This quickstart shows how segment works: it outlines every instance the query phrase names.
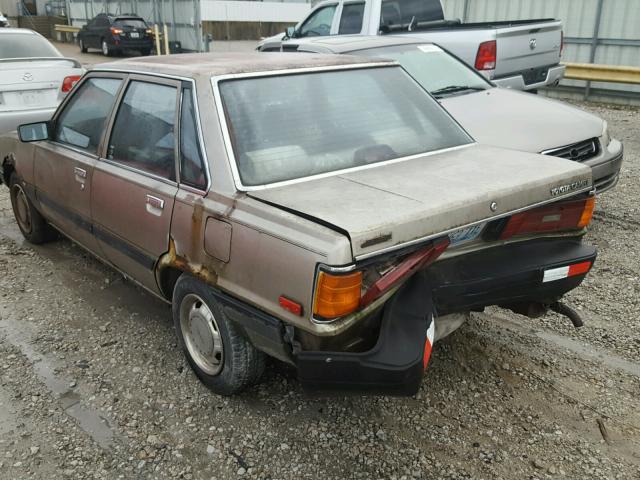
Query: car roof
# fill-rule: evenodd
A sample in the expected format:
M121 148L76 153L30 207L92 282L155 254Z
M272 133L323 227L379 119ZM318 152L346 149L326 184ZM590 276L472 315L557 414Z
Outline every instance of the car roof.
M392 64L396 62L386 60L342 55L333 55L309 53L301 53L297 54L276 52L271 53L249 52L241 53L202 53L153 56L128 59L96 65L92 70L114 70L178 76L193 78L200 76L206 77L235 74L276 71L283 70L365 64Z
M4 27L6 28L0 28L0 34L7 33L12 33L29 34L38 35L38 33L30 29L24 28L8 28Z
M375 48L402 45L421 45L430 44L432 42L416 40L418 39L403 36L379 35L375 36L371 35L345 35L341 36L336 36L308 39L304 39L299 42L292 42L297 44L303 49L307 46L316 46L325 50L338 54L354 51Z

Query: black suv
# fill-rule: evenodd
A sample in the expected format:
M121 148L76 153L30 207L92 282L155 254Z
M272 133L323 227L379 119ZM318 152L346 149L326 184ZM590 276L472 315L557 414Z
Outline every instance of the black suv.
M127 50L137 50L143 55L149 55L153 47L153 38L151 29L141 17L130 15L115 15L100 13L79 31L78 40L81 51L86 53L88 48L98 48L107 56Z

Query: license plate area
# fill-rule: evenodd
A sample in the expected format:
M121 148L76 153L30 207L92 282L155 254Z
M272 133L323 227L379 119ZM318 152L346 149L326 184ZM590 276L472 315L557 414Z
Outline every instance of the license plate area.
M136 38L134 39L140 38L140 34L137 32L131 32L130 35L131 38Z
M449 234L450 246L457 246L468 243L478 238L486 226L486 222L468 227L464 227Z

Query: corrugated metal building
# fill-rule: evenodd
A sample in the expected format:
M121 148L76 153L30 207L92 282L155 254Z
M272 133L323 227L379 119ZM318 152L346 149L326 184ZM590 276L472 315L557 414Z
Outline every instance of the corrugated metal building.
M568 62L591 63L640 67L640 0L442 0L447 18L460 18L465 22L539 18L558 18L564 22L565 45L563 59ZM594 82L589 89L589 98L622 103L640 103L640 86ZM563 80L561 85L567 93L575 92L581 95L587 85L582 81Z

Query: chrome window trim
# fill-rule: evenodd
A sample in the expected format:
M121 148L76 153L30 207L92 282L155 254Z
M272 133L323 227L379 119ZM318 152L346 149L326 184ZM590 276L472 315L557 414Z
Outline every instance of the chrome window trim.
M197 87L195 79L182 76L135 70L103 68L92 70L91 73L97 72L120 73L153 77L157 77L187 82L191 83L191 87L196 118L196 127L198 135L200 152L204 161L206 180L207 178L206 190L202 190L182 184L174 183L182 188L204 196L210 191L212 184L209 162L205 146L199 107L198 104ZM180 86L180 95L182 95L183 88Z
M239 172L220 93L219 84L224 81L237 79L292 75L304 73L347 70L353 70L371 68L399 68L398 62L383 61L381 62L370 62L359 64L338 65L277 70L271 71L221 75L212 77L211 81L214 95L215 105L222 130L224 144L236 189L243 192L247 192L279 187L359 171L402 162L418 158L461 149L476 145L475 141L470 137L470 143L392 159L372 164L354 167L303 177L266 184L247 186L242 183Z

